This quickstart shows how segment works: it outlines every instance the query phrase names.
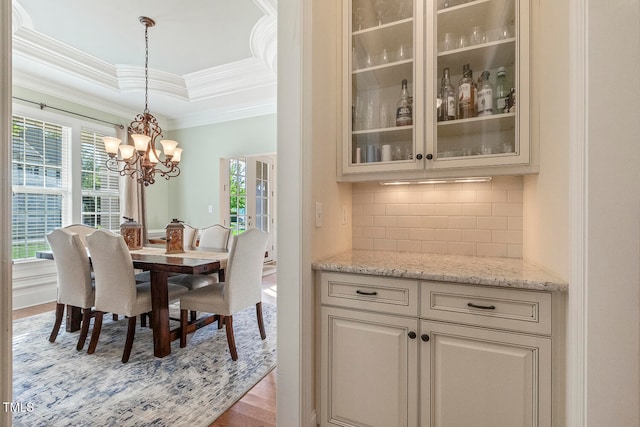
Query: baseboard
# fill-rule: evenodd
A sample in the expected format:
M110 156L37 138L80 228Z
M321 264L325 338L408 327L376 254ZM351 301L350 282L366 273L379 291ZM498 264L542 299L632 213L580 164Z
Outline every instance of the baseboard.
M12 299L13 309L23 308L37 305L57 300L57 281L55 263L51 261L36 260L27 262L15 263L12 268Z

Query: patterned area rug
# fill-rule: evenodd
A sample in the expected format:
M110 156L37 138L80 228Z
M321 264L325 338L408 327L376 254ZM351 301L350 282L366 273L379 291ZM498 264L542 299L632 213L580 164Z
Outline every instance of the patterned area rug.
M54 313L50 312L14 321L13 342L13 378L14 401L22 404L22 412L14 413L13 426L207 426L233 404L276 366L276 307L263 302L263 312L267 339L260 340L254 306L233 316L234 332L239 359L235 363L231 360L224 329L217 330L217 323L211 324L189 335L187 347L179 349L179 340L172 342L172 354L162 359L153 357L152 333L150 329L138 326L131 356L127 364L122 364L121 359L126 333L126 319L114 322L106 315L96 352L92 355L86 354L89 338L82 352L75 351L78 333L66 333L63 325L55 343L49 343L48 339L54 320ZM177 313L172 310L172 317L177 317Z

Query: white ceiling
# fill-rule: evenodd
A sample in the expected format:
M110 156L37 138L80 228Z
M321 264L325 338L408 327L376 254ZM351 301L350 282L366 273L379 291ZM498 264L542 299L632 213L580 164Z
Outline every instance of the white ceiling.
M13 0L13 82L17 85L124 117L132 117L144 109L144 27L138 20L139 16L148 16L157 23L149 29L149 111L161 120L165 129L182 128L276 112L276 14L277 0L190 0L186 2L171 0L120 0L100 1L72 0Z

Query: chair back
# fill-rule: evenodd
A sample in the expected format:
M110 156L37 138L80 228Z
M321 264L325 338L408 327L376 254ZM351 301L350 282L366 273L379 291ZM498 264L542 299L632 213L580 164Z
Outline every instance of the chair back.
M183 243L184 249L194 249L196 245L196 235L198 230L190 225L183 222L184 229L183 236Z
M85 247L87 246L86 241L86 236L92 233L98 229L82 224L72 224L62 228L73 233L77 233L79 235L80 239Z
M228 247L229 237L231 232L230 228L223 226L219 224L215 224L201 230L200 234L199 247L219 248L227 251Z
M231 250L225 271L226 285L224 299L231 313L233 313L253 305L261 301L261 292L264 258L268 234L258 229L251 229L241 234L236 236L234 245Z
M71 232L62 227L51 232L46 236L51 248L56 263L58 290L57 302L82 308L91 308L94 303L94 292L91 275L91 267L86 248L81 239L79 234Z
M86 237L95 275L95 304L96 310L126 315L131 312L135 305L137 297L136 282L131 255L123 237L106 230L98 230Z

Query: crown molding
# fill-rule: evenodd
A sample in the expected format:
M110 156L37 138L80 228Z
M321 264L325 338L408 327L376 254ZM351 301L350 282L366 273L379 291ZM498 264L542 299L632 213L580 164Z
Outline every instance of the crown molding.
M277 110L276 96L259 101L252 101L245 103L230 105L226 105L168 120L166 128L168 130L182 129L219 123L235 120L238 120L270 114L275 114Z
M264 101L264 93L276 93L277 77L276 71L277 63L277 0L252 0L265 14L253 28L249 39L252 57L182 76L153 69L149 69L149 92L189 103L211 100L223 103L224 107L214 107L200 112L166 118L172 128L195 126L204 124L249 117L275 112L275 100ZM132 116L132 108L122 103L105 102L106 96L100 97L100 93L124 93L144 90L144 71L143 67L121 64L111 64L47 36L33 29L31 18L17 2L12 2L14 67L19 71L14 74L14 84L62 99L122 117ZM36 70L41 67L51 71L39 76ZM103 88L92 92L92 85Z

